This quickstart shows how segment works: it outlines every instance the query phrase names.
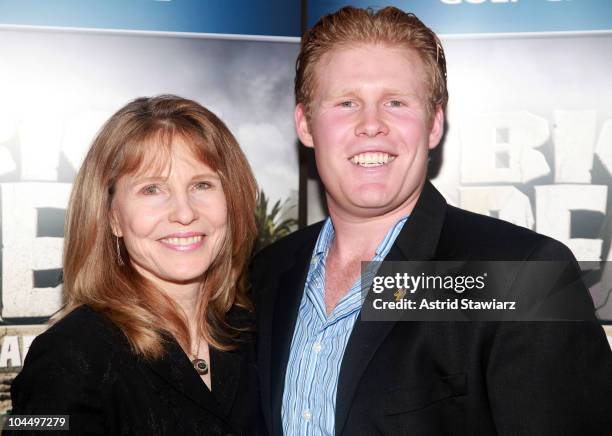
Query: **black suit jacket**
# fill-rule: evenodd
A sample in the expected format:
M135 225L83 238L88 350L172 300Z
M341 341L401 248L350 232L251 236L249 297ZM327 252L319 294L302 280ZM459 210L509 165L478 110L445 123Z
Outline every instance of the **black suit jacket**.
M591 314L593 306L586 289L568 296L573 304L591 309L590 322L378 322L357 320L348 342L340 370L336 402L335 427L337 435L601 435L612 433L612 355L603 330ZM568 260L576 265L571 252L559 242L511 224L449 206L433 186L427 182L415 208L385 260L461 259L466 260ZM320 223L297 232L262 251L255 259L252 269L252 283L258 302L258 356L263 409L266 425L273 435L281 435L281 406L286 369L295 323L313 248L321 227Z
M244 342L236 351L226 352L210 349L212 389L211 393L194 369L187 356L173 338L168 338L165 357L148 362L135 356L122 332L107 318L86 306L80 306L35 339L28 352L23 369L13 382L11 388L14 414L70 414L70 434L85 435L230 435L255 434L259 407L253 342ZM244 325L245 318L242 313L227 319ZM28 433L16 430L16 436Z

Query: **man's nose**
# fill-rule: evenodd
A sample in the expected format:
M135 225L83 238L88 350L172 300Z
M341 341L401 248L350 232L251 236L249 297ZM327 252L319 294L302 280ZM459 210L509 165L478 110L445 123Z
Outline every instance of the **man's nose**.
M374 137L380 134L388 135L389 130L381 112L381 109L375 106L367 106L361 111L359 121L356 127L355 134L358 136L363 136Z

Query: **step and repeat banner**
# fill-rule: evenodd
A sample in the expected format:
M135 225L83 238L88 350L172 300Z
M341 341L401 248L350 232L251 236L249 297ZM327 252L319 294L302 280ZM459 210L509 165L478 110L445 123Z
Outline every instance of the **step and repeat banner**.
M259 185L271 205L277 201L283 205L281 213L290 218L297 217L298 163L296 139L292 122L293 100L293 65L298 49L300 27L299 4L285 1L225 1L81 0L0 0L0 235L1 239L0 386L0 414L10 409L9 384L19 370L34 336L44 329L46 320L61 307L60 274L65 210L74 177L94 135L108 117L127 102L137 97L171 93L197 100L224 120L243 148L255 172Z
M279 211L268 219L277 222L297 217L299 173L297 142L293 127L293 82L295 58L299 49L301 6L299 0L235 0L0 0L0 414L10 409L9 387L34 337L44 329L46 320L61 307L60 274L65 210L73 178L96 130L113 112L133 98L170 92L197 100L221 117L239 139L271 208L277 202ZM360 7L393 5L414 13L441 35L447 56L450 98L447 135L438 152L440 164L432 180L451 204L501 218L551 236L566 243L580 260L602 261L590 289L602 322L612 323L612 271L602 262L612 259L612 20L609 0L406 0L381 2L355 1L350 3ZM308 220L312 223L325 215L315 178L306 182ZM307 21L311 26L320 16L349 3L337 1L307 1Z
M447 114L447 132L443 143L436 152L440 166L433 171L432 180L451 204L486 215L495 216L558 239L570 247L579 260L600 262L598 270L590 272L590 288L599 318L605 323L612 323L612 262L612 234L612 3L607 0L405 0L378 2L353 0L352 5L361 7L395 6L414 13L442 38L448 65L448 85L450 97ZM346 4L340 1L308 1L308 21L311 26L320 17ZM309 180L309 220L314 222L324 215L316 180Z

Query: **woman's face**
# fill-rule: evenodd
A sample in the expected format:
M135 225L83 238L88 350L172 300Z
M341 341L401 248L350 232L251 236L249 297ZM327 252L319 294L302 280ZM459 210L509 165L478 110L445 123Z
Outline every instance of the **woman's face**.
M112 204L113 232L123 240L133 266L142 274L163 289L176 285L200 283L202 277L218 254L227 231L227 210L225 197L218 174L205 164L195 158L181 139L176 138L173 144L169 163L161 173L154 170L123 176L118 179Z

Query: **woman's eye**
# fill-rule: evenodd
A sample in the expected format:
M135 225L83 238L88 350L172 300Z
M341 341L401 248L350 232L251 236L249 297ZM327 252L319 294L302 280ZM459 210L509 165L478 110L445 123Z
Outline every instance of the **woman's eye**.
M145 186L141 191L143 194L148 195L154 195L158 193L159 191L159 187L156 185L147 185L149 186Z
M195 184L195 189L198 190L206 190L211 188L212 187L210 183L208 182L199 182Z
M390 101L389 102L389 106L394 107L399 107L403 106L403 103L401 101L397 100L392 100Z
M340 104L341 107L345 107L349 108L354 106L354 102L352 101L342 101Z

